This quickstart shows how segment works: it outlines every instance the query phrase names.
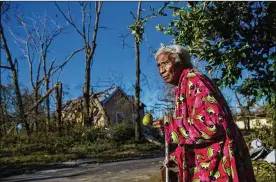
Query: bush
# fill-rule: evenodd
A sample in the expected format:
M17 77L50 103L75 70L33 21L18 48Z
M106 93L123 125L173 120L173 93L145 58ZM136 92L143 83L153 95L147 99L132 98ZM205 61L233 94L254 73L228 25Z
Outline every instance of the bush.
M134 125L130 124L116 124L116 125L110 128L109 131L111 140L118 142L122 142L128 140L133 140L135 136L135 132Z
M275 164L271 164L265 161L252 161L255 177L256 177L256 181L261 182L272 182L276 180L276 176L275 172L276 170L276 166Z
M250 149L250 142L255 139L260 139L262 142L265 148L269 149L273 149L275 145L275 141L276 142L274 138L276 136L274 136L275 134L272 127L266 126L264 125L259 128L255 128L255 129L250 131L250 135L245 137L248 146Z
M104 139L106 138L106 134L105 130L100 128L91 127L85 131L82 136L82 139L88 141L93 142L99 139Z
M261 127L250 131L248 136L245 137L246 142L249 148L251 147L251 141L258 138L259 139L261 140L264 147L271 150L272 149L274 149L275 143L276 142L274 138L275 132L274 134L273 129L272 127L264 126L259 126ZM275 173L276 167L276 165L275 164L271 164L265 161L259 160L255 160L257 161L252 161L254 172L256 179L259 182L266 182L275 181L276 177Z

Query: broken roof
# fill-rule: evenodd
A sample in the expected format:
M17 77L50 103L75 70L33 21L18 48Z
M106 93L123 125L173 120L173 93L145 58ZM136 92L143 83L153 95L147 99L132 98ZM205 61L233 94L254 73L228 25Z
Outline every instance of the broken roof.
M99 92L95 93L96 97L97 97L101 104L105 104L115 93L119 90L126 95L133 104L134 104L134 96L130 95L128 95L119 87L113 87L109 88L101 92ZM83 97L82 96L78 97L78 98L67 101L68 102L64 105L70 105L71 102L76 101L81 101ZM145 105L142 103L141 101L141 105Z

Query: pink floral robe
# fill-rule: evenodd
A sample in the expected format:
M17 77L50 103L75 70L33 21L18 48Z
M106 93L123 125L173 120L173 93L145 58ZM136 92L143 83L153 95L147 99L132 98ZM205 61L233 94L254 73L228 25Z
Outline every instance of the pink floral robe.
M177 163L179 171L179 182L187 181L198 182L212 181L225 182L229 181L238 182L245 181L254 182L255 179L249 154L248 149L241 133L234 122L229 108L224 98L220 92L208 78L208 77L191 69L185 69L182 74L178 86L175 90L175 117L170 117L170 122L164 126L166 142L178 143L178 148L171 154L170 158Z

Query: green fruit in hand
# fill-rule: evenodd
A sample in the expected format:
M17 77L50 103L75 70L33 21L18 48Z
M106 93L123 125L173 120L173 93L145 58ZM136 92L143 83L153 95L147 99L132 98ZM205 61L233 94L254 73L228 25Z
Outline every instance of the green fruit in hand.
M143 118L142 122L144 126L147 126L152 123L153 119L153 116L149 113L145 114L145 116Z

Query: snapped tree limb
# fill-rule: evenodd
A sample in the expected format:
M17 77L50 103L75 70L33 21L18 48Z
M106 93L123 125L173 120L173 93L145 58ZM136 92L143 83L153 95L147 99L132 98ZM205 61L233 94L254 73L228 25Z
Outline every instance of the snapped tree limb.
M25 112L25 116L26 116L32 112L30 111L33 111L37 106L43 102L43 100L44 100L50 95L52 91L56 89L56 87L60 86L58 85L62 83L59 82L55 84L52 88L47 91L43 97L41 97L30 109L29 108L27 112Z

